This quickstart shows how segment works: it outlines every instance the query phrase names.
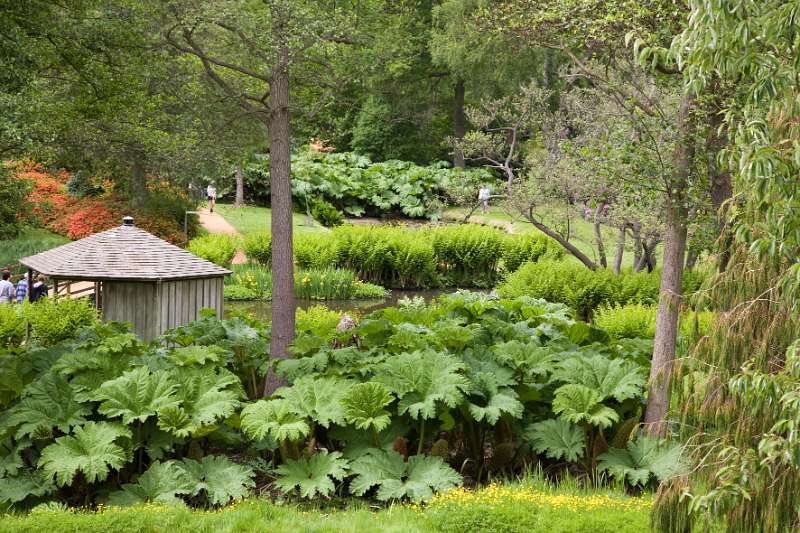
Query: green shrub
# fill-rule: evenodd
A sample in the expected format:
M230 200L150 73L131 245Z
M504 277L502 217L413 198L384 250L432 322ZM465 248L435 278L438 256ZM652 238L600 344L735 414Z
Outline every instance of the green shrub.
M432 231L432 241L435 261L439 270L447 279L448 285L476 287L492 287L496 280L505 242L505 234L496 229L467 224L463 225L437 228Z
M224 298L229 300L240 301L255 300L260 298L259 293L249 287L242 285L224 285Z
M384 227L344 226L333 230L337 251L337 266L351 270L356 273L359 279L392 288L414 288L435 286L438 282L433 247L424 232L402 228Z
M567 304L584 316L588 316L597 306L615 301L618 283L617 278L612 272L605 270L592 271L580 264L572 262L548 260L524 264L498 287L498 293L505 297L513 297L524 295L549 301Z
M327 268L319 270L315 269L297 272L295 276L295 294L297 298L320 300L339 300L361 298L379 298L385 296L387 291L383 288L372 284L366 284L357 279L354 273L348 270Z
M342 316L341 312L332 310L322 305L315 305L306 309L298 308L296 311L295 328L298 333L302 332L317 335L326 339L331 339L334 335L337 326Z
M43 345L50 346L74 336L78 330L96 324L99 320L97 311L87 299L59 299L43 298L34 303L25 302L23 312L25 318L31 326L31 336Z
M0 348L17 346L21 343L25 336L25 320L22 311L24 306L16 305L9 305L5 304L0 306Z
M593 321L595 325L605 330L614 338L653 338L655 334L656 307L639 303L631 303L624 305L604 306L598 307L593 316Z
M330 235L307 234L296 236L293 243L293 251L295 259L295 264L302 269L308 269L333 267L337 265L337 247L335 239Z
M321 300L335 300L381 298L385 297L388 291L382 287L373 284L361 282L352 271L332 268L295 270L295 296L302 299ZM233 274L225 279L225 297L234 300L271 299L271 273L269 268L258 264L232 265Z
M538 234L526 234L524 235L511 235L506 238L503 247L503 264L506 272L515 272L524 262L536 262L540 260L551 259L561 259L565 253L563 247L554 240L546 236Z
M243 265L232 265L231 269L233 273L225 279L225 294L232 294L240 296L248 295L253 297L246 299L263 299L267 300L271 298L271 273L270 268L255 264L245 264ZM231 287L241 287L241 289L234 289Z
M311 216L324 226L329 227L341 226L343 222L343 215L335 206L328 202L322 200L314 203L311 209Z
M224 234L210 234L192 239L189 243L188 250L192 253L198 256L221 266L228 267L236 254L237 246L237 241L234 237Z
M651 305L636 303L630 303L624 305L602 306L596 310L593 316L593 321L595 325L605 330L614 338L654 338L657 309L657 305ZM716 314L710 311L696 311L689 309L684 309L681 313L679 324L679 334L682 339L691 344L695 343L699 338L707 334Z
M259 232L248 235L245 239L244 246L245 254L250 261L263 265L270 265L272 257L271 240L271 232Z

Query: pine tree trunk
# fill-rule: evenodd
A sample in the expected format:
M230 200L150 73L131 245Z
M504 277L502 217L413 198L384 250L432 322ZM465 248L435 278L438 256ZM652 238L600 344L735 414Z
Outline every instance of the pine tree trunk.
M454 97L453 122L453 128L454 138L458 140L463 139L466 130L465 123L465 111L464 107L465 93L465 87L463 79L458 78L455 84ZM463 152L459 148L455 148L453 156L453 166L456 168L465 168L465 164Z
M241 164L237 164L235 172L236 186L236 193L234 207L243 207L244 203L244 175L243 170Z
M273 35L285 42L279 45L270 88L270 120L269 131L271 220L272 232L272 298L270 355L272 359L284 359L289 357L288 347L294 336L295 316L292 240L292 204L290 170L289 56L286 31L286 11L276 7L273 11ZM279 387L285 384L285 380L270 370L265 380L264 395L269 396Z
M679 316L682 297L682 283L687 237L687 217L685 201L693 153L691 122L691 111L694 101L692 94L687 92L682 96L678 119L678 137L674 157L674 174L669 185L664 251L659 303L656 319L656 328L645 419L645 428L650 435L662 437L666 435L670 395L670 386L675 358Z
M627 229L628 227L628 223L623 223L620 227L617 240L614 260L613 271L618 276L621 272L621 268L623 260Z
M605 204L601 202L596 208L595 210L593 222L594 228L594 234L598 252L599 261L602 268L607 268L608 265L605 251L601 229L601 217L603 208Z

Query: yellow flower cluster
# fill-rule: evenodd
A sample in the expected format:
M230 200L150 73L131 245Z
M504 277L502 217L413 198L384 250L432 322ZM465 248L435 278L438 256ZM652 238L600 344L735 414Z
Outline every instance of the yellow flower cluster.
M493 484L481 490L470 490L462 487L435 495L429 503L431 507L450 504L463 505L526 505L547 506L557 509L579 512L606 509L613 509L625 511L638 511L651 509L653 502L651 497L622 497L600 494L553 494L536 490L522 486L508 486Z

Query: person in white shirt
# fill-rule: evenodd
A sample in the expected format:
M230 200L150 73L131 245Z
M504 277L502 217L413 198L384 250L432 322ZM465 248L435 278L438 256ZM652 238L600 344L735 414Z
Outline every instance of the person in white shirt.
M485 213L488 209L488 201L490 197L490 190L485 184L481 184L479 191L478 198L480 202L482 211Z
M14 286L9 280L10 276L10 272L4 270L2 274L2 279L0 279L0 304L10 304L14 301L16 294Z
M215 187L213 183L210 183L207 188L207 197L210 209L210 212L213 212L215 207L217 192Z

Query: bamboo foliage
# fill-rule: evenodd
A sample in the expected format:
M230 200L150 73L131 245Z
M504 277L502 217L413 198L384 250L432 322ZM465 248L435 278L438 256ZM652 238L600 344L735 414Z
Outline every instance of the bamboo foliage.
M800 526L800 439L794 432L800 425L800 354L797 341L798 323L778 286L787 268L783 262L761 262L740 249L734 256L730 268L705 295L719 307L718 319L689 355L678 364L671 405L677 406L678 430L689 449L693 467L689 475L673 479L659 490L653 514L654 527L661 531L689 531L698 523L706 527L722 527L726 531L790 531Z

